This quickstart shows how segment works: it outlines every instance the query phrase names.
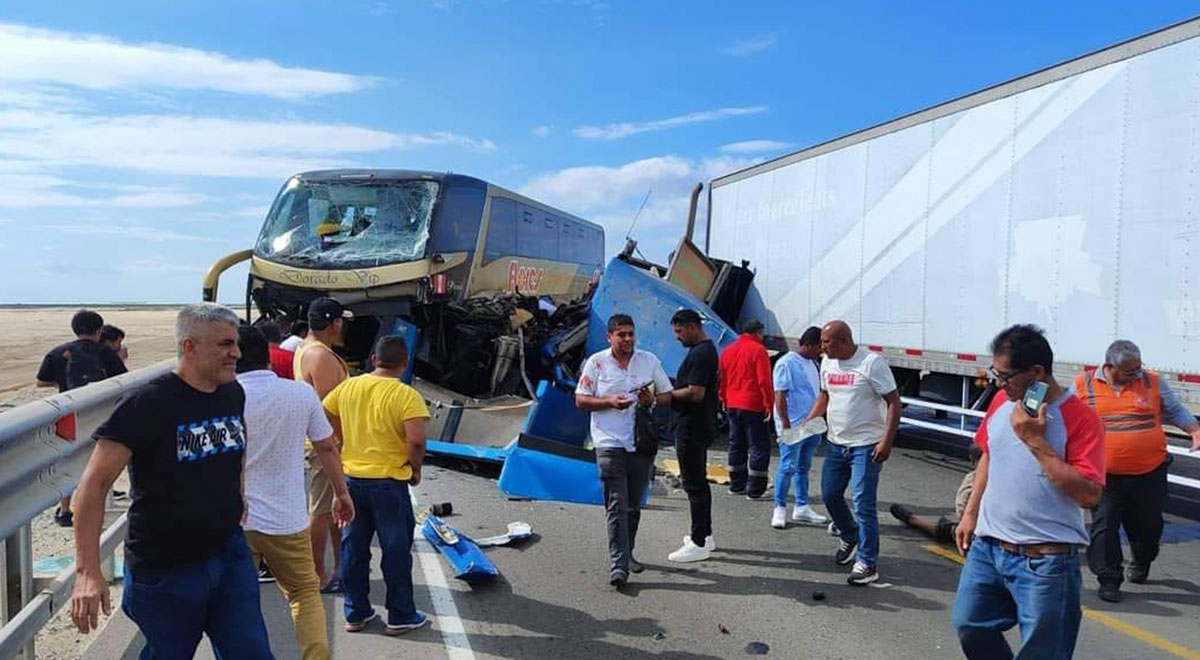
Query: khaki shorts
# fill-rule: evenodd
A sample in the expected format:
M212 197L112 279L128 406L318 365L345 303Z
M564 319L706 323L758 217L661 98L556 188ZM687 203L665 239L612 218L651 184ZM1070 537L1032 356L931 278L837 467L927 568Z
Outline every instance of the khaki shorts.
M315 453L311 448L306 448L305 455L307 464L309 515L318 516L332 514L333 505L335 494L332 484Z

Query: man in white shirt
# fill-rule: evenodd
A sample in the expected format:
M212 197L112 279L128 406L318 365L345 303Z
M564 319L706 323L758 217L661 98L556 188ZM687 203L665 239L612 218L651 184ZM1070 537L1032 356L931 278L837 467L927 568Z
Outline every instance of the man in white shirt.
M615 314L608 320L607 335L610 348L590 356L584 364L575 395L577 407L590 412L590 431L604 493L611 567L609 584L618 589L626 583L630 572L639 573L643 568L632 556L640 515L641 502L649 480L653 454L636 452L635 441L635 405L648 406L654 404L655 394L670 392L672 385L656 355L635 349L635 329L633 319L626 314Z
M248 508L245 529L255 566L264 558L289 603L303 660L329 660L330 654L323 606L319 592L320 584L311 549L305 480L305 437L312 438L314 451L334 486L333 516L341 528L354 518L353 503L347 491L337 445L330 439L334 434L314 390L305 383L278 377L270 368L267 338L257 329L245 326L239 328L239 347L242 356L237 365L238 379L245 393L244 415L247 431L244 488Z
M854 344L851 330L845 322L838 320L825 324L821 332L822 347L825 355L820 371L821 390L808 419L826 415L828 428L828 442L822 473L822 499L842 539L834 559L844 566L857 558L847 580L850 585L865 585L878 579L876 564L879 548L878 519L876 493L882 464L889 457L900 417L900 399L890 367L881 356ZM845 490L850 486L855 510L852 516L845 500Z

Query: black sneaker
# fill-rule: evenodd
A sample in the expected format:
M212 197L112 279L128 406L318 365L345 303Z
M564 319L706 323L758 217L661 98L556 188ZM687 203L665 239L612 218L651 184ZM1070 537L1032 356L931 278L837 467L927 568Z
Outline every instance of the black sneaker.
M258 583L272 583L276 581L276 579L273 575L270 569L265 562L259 564L260 566L258 572Z
M896 503L891 505L890 512L895 518L903 523L908 524L913 514L913 512L901 504Z
M616 589L620 589L625 586L628 580L628 573L620 568L611 572L609 584Z
M1098 595L1101 600L1112 603L1117 603L1122 601L1123 595L1120 590L1119 585L1109 583L1105 584L1103 583L1099 586Z
M742 495L746 494L746 490L745 486L738 488L732 486L728 488L728 494L733 495Z
M69 528L73 527L73 513L70 511L64 511L60 508L56 508L54 515L54 520L57 525L64 528Z
M1148 579L1149 567L1136 564L1130 564L1126 570L1126 577L1131 583L1138 584L1145 584Z
M635 559L631 557L629 560L629 570L631 573L638 574L642 573L644 570L644 566L639 562Z
M765 490L764 492L752 493L747 492L746 497L748 500L757 501L762 500L767 498L767 494Z
M857 541L849 542L841 540L837 551L835 555L835 562L840 565L844 565L848 564L856 558L857 545Z
M847 583L856 586L864 586L870 583L877 581L879 577L876 566L867 566L860 562L856 562L851 572L847 578Z

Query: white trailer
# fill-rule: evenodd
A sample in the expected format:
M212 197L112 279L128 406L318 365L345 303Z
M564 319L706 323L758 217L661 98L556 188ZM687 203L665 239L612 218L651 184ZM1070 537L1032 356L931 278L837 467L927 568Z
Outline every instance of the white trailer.
M756 280L741 316L760 318L776 338L796 338L806 327L842 317L852 325L858 341L886 355L894 368L911 369L922 383L916 396L970 407L992 338L1000 328L1022 321L1043 326L1056 352L1056 372L1064 381L1086 366L1101 363L1108 343L1122 337L1139 343L1147 366L1160 370L1194 411L1200 410L1200 19L1185 22L1005 83L711 181L705 250L716 259L750 262ZM954 430L969 436L970 423Z

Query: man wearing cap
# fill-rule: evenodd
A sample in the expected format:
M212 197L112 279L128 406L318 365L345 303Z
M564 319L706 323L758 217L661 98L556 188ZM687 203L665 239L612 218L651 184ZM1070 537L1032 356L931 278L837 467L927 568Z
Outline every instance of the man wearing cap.
M353 316L339 301L327 297L316 298L310 305L307 313L309 334L295 352L293 366L296 380L308 383L322 400L349 375L347 365L332 347L341 343L344 320ZM309 501L311 538L314 561L322 586L322 593L341 593L340 572L340 544L336 535L332 539L333 549L333 570L328 579L325 569L325 548L337 531L333 515L334 489L310 443L306 441L306 458L309 470ZM334 438L340 444L342 438Z

